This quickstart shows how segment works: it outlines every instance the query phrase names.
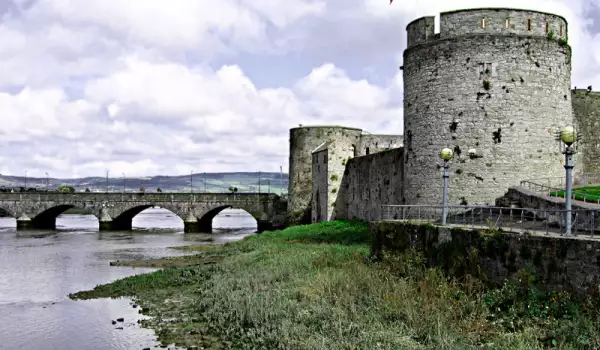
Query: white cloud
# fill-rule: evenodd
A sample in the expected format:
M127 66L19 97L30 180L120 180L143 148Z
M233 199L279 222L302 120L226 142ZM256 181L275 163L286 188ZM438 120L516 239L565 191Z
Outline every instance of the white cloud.
M57 177L103 175L107 167L113 175L185 174L190 171L278 171L281 164L287 169L289 128L302 124L343 124L381 133L402 133L402 76L399 70L406 41L405 24L418 17L458 8L493 6L509 6L554 12L565 16L570 24L570 43L573 47L573 84L581 86L600 86L600 48L589 44L599 34L590 32L590 5L599 5L599 0L546 1L536 0L469 0L439 1L395 0L391 7L388 0L291 0L287 1L195 0L33 0L11 9L0 19L0 112L0 144L9 162L2 162L2 173L20 174L27 170L30 176L43 176L46 171Z

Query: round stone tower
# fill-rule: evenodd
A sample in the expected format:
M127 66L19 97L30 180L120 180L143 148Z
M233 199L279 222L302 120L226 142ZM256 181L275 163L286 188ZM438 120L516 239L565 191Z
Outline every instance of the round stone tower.
M353 148L358 149L360 143L361 129L352 128L337 126L309 126L307 127L299 127L290 129L289 187L288 190L288 224L292 225L307 224L311 222L312 176L312 152L324 143L330 143L329 147L335 152L335 150L346 153ZM339 172L343 173L343 167L341 170L334 167L330 167L329 172L332 174Z
M441 13L439 35L434 32L434 17L426 17L415 20L407 26L408 46L404 53L404 112L405 184L404 200L406 204L441 204L442 182L440 151L446 147L453 149L449 190L449 204L492 204L512 186L518 185L520 180L564 176L563 159L557 134L562 127L572 124L570 81L571 75L571 50L567 42L567 22L563 17L547 13L512 9L482 8Z
M600 173L600 135L597 130L600 130L600 92L595 92L590 89L577 89L572 90L572 101L575 125L578 134L578 138L575 173Z

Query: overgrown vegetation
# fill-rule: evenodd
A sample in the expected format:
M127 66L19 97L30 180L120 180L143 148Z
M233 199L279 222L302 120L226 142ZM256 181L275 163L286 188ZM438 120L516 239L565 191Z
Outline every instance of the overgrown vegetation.
M369 251L369 228L365 222L352 221L300 226L249 237L242 241L212 248L191 257L171 258L188 263L151 273L127 278L70 296L75 299L133 296L147 314L155 317L145 324L155 329L163 344L176 343L183 346L193 346L256 349L444 349L492 348L497 349L540 349L548 347L563 349L591 349L600 347L600 326L596 304L579 304L565 294L542 293L535 288L535 277L523 269L501 288L489 288L479 281L468 277L460 281L449 279L438 269L428 267L420 254L412 251L396 255L385 255L380 262L366 262ZM205 264L208 259L218 263Z
M589 186L585 187L573 188L573 199L590 202L596 202L600 200L600 186ZM565 190L560 190L558 191L553 191L549 193L550 196L565 197Z

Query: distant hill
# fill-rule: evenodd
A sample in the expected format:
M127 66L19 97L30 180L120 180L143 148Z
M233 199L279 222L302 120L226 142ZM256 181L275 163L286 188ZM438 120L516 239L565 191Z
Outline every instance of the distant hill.
M106 192L108 187L108 192L121 192L124 188L126 192L139 191L140 187L144 188L146 192L154 192L159 188L164 192L205 192L227 192L230 186L237 187L239 192L259 192L259 172L236 172L234 173L205 173L193 174L190 182L190 175L178 176L168 176L134 177L119 178L109 177L107 181L106 177L92 177L71 179L37 178L4 175L0 174L0 188L7 188L22 187L55 190L58 186L65 185L71 186L78 192L88 189L93 192ZM260 172L260 192L269 192L281 195L281 185L283 182L283 194L287 194L288 182L288 174L283 174L272 172Z

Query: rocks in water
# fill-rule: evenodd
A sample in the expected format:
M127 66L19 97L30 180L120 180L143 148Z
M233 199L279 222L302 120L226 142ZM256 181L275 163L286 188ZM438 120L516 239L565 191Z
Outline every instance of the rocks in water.
M112 324L115 325L117 322L114 320L112 320Z
M124 318L117 318L117 322L124 322Z
M115 329L119 330L123 330L125 328L121 327L116 327Z
M132 306L133 308L137 308L139 306L137 304L133 304Z

